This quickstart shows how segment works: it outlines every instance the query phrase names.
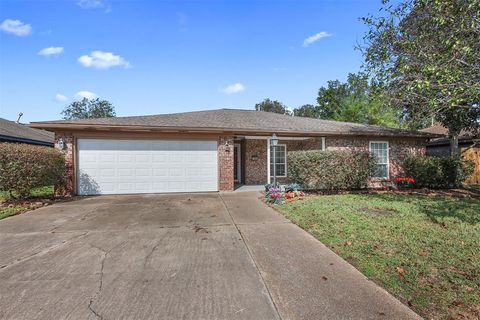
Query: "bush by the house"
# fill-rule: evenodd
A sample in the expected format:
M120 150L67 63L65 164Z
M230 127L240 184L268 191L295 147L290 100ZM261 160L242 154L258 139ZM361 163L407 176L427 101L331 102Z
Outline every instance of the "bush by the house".
M473 171L473 162L465 160L458 156L448 156L444 157L432 156L412 156L405 159L404 163L405 173L409 176L415 179L415 186L419 187L434 188L449 188L458 187Z
M65 163L64 156L57 150L47 147L24 144L4 143L0 143L0 190L9 192L13 196L24 198L28 197L32 189L38 187L52 185L58 185L62 183L65 170Z
M288 153L289 175L295 182L299 183L307 189L330 190L330 191L341 190L351 190L364 188L367 186L369 179L374 173L376 161L370 153L366 152L338 151L323 151L312 150L308 151L296 151Z

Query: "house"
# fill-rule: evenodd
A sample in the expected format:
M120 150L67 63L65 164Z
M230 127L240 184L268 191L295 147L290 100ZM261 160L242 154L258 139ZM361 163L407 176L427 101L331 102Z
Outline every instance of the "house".
M458 143L461 154L463 158L473 161L475 165L473 174L465 180L466 183L475 184L480 184L480 137L472 132L462 130L460 134ZM435 134L439 136L430 139L427 144L427 154L434 156L446 156L450 155L450 141L448 138L448 129L440 125L433 125L435 126L420 130L423 132Z
M32 127L55 131L55 146L64 150L68 165L69 184L65 192L83 195L92 194L116 194L170 192L190 192L234 190L235 184L264 184L270 182L274 165L280 181L288 181L287 152L297 150L347 150L370 151L378 156L378 179L388 180L401 174L403 158L412 154L425 154L425 146L430 134L361 124L312 119L251 110L221 109L159 115L38 122L31 123ZM272 156L273 147L269 145L272 134L276 134L279 138L274 164Z
M5 142L24 143L28 144L41 145L50 147L54 147L54 133L43 130L34 129L27 126L26 125L0 118L0 142Z

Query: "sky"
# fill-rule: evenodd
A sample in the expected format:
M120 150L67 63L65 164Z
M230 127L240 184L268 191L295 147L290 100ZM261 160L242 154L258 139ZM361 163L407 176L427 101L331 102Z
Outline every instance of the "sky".
M105 99L113 103L118 116L157 114L223 108L253 109L256 103L268 98L281 101L291 109L307 104L315 104L318 89L330 80L345 80L348 73L360 71L362 55L354 46L361 41L366 29L358 18L379 11L380 0L298 0L294 1L252 0L199 0L195 1L99 0L0 0L0 117L15 121L19 112L23 112L22 122L60 119L62 109L71 102L84 97Z

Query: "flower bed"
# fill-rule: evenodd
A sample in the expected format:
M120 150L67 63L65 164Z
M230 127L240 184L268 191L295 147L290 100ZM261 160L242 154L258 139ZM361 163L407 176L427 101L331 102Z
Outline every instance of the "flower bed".
M266 185L265 200L266 198L267 203L277 204L278 205L283 204L288 201L288 202L299 199L303 198L305 194L303 191L299 190L300 186L298 185L288 185L282 190L281 186Z
M415 182L415 181L413 178L409 177L397 177L395 180L395 182L398 188L412 188Z

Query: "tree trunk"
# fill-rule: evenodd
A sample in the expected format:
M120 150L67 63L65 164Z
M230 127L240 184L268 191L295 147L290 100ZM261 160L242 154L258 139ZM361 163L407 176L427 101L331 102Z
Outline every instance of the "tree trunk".
M449 138L450 138L450 153L452 156L459 155L460 153L458 141L458 134L451 134Z

